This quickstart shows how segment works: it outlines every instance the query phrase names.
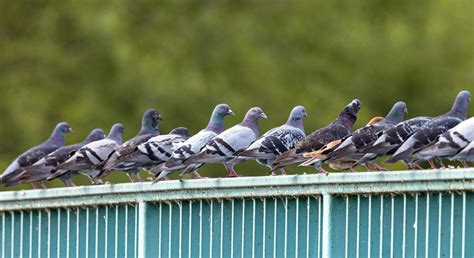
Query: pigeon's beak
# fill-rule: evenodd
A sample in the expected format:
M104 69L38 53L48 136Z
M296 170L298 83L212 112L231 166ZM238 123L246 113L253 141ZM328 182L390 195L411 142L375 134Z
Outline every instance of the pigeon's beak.
M262 118L268 119L266 118L268 118L266 114L265 113L261 113L260 116Z
M235 115L235 113L231 110L229 108L228 115L236 116Z
M160 115L158 115L158 120L163 121L163 117Z
M304 117L306 117L307 119L308 115L305 111L304 113Z
M408 113L408 109L406 107L404 111L406 113Z
M72 128L70 126L69 128L69 132L72 133L74 132Z

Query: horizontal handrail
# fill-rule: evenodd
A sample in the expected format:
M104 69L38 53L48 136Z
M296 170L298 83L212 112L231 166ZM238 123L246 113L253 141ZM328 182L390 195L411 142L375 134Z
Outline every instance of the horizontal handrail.
M227 178L178 180L163 181L156 184L150 182L138 183L110 184L90 186L80 186L68 188L55 188L42 190L27 190L0 192L0 211L42 208L67 207L74 207L86 205L101 205L123 203L136 203L142 201L173 201L195 199L217 199L255 197L273 197L330 194L362 194L423 192L442 191L469 191L474 190L474 169L440 169L434 170L375 172L318 174L300 175L274 176Z

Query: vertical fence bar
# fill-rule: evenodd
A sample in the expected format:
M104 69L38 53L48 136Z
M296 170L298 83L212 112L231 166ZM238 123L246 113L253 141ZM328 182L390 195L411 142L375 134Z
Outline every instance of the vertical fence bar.
M157 236L158 233L156 231L158 223L156 219L158 210L156 205L151 204L147 202L142 201L138 203L138 257L157 257L158 253L156 250L156 244L160 241Z
M324 193L322 197L323 199L323 207L322 226L322 230L325 234L325 237L323 237L322 242L322 257L326 257L330 258L331 257L331 253L332 231L331 219L332 213L332 203L333 199L332 195L328 194L329 193Z

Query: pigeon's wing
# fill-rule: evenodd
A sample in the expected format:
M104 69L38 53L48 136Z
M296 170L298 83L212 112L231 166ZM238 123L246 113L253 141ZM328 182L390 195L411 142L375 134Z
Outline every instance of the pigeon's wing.
M162 135L154 137L149 140L145 143L140 144L137 148L138 152L145 155L149 158L154 161L167 161L171 157L171 153L187 139L179 135L171 134L169 135Z
M1 177L3 184L10 180L16 177L21 173L22 169L31 165L35 163L45 156L57 149L59 146L47 142L30 149L26 152L21 155L10 164Z
M220 134L216 137L209 143L205 146L201 152L192 156L187 160L183 163L188 165L194 163L204 163L223 162L232 157L234 153L248 147L252 142L256 140L257 136L253 130L245 126L237 125L227 130Z
M201 151L204 146L217 136L215 132L208 130L201 130L200 132L193 136L180 145L177 149L173 151L171 158L166 162L166 167L171 168L182 164L182 162L190 157L195 154Z
M91 169L103 164L109 157L118 147L118 144L114 140L108 139L104 139L99 141L93 142L86 145L79 149L73 156L63 163L57 166L54 170L73 170L75 171Z
M304 133L301 129L294 127L285 125L271 130L271 133L268 133L250 145L247 149L237 155L241 156L252 157L260 159L266 159L273 158L283 153L292 148L305 137Z

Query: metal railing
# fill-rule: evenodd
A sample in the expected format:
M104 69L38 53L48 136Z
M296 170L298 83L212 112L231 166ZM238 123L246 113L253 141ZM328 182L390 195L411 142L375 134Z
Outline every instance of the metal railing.
M90 186L7 192L0 193L0 253L1 257L233 257L453 257L474 257L474 219L474 170L470 169L356 173L343 173L265 177L253 177L172 181L161 182L157 184L145 183Z

